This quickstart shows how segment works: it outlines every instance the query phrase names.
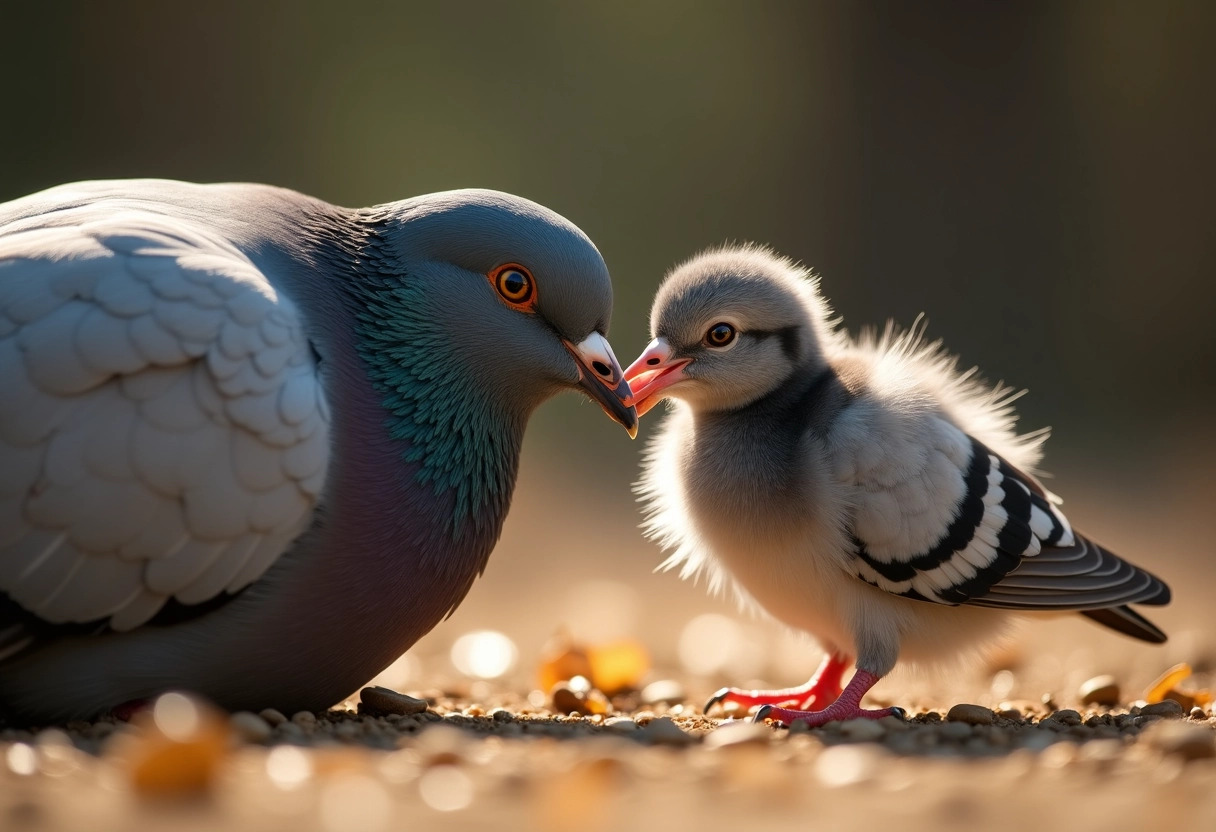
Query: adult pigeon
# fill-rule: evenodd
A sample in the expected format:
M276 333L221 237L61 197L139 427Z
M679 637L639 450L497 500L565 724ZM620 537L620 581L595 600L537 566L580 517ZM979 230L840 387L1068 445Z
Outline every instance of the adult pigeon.
M378 673L457 606L485 565L509 507L526 420L539 403L562 389L580 388L633 435L637 422L619 366L605 337L613 301L608 270L592 242L566 219L526 199L488 190L455 190L353 211L284 189L250 184L203 185L142 179L70 184L0 205L0 709L13 720L47 722L88 716L174 687L196 691L229 708L317 709L329 706Z
M828 655L816 675L803 687L768 692L723 689L709 701L761 705L756 717L816 725L837 719L885 717L898 709L862 710L861 697L903 657L924 663L974 649L1000 632L1011 612L1078 611L1100 623L1146 642L1163 642L1166 636L1127 604L1165 605L1171 597L1167 585L1076 532L1033 474L1045 434L1015 435L1011 392L983 386L916 330L850 339L837 325L809 273L763 248L747 246L708 251L671 271L658 292L650 318L654 340L626 371L640 415L667 396L678 402L649 453L640 490L651 512L649 532L674 551L665 564L689 575L705 570L718 588L732 580L736 591L784 623L821 639ZM856 672L842 692L843 671L855 659Z

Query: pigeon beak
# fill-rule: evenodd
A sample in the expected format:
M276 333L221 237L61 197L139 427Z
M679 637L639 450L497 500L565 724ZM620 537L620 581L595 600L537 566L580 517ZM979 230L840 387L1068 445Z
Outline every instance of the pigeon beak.
M661 391L686 378L684 368L693 360L686 358L674 358L672 349L664 338L655 338L643 352L625 371L624 377L633 390L632 404L636 406L638 417L642 416L664 398Z
M608 416L623 426L632 438L636 438L638 423L638 415L631 403L632 396L630 388L607 340L597 332L593 332L577 346L563 339L563 344L575 359L579 374L578 384L593 399L598 402Z

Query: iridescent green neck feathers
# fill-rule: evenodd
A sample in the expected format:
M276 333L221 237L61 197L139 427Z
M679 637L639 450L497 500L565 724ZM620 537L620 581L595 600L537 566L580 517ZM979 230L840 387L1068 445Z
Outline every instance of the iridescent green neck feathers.
M459 539L470 527L479 532L500 521L509 501L515 476L526 414L516 414L491 399L492 392L479 384L460 355L460 333L447 324L452 311L439 308L443 300L407 275L390 280L374 279L360 291L363 302L356 311L357 349L367 365L372 384L383 399L389 436L402 442L404 459L418 464L417 480L431 485L438 496L450 492L454 510L449 525L452 536Z

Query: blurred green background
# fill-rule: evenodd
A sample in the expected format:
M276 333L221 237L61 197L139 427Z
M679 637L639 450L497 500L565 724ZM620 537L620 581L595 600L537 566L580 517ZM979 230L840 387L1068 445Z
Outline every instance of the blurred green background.
M703 247L730 239L763 241L815 268L831 301L850 327L928 313L930 331L989 377L1032 389L1020 405L1025 429L1054 426L1046 464L1075 524L1171 579L1178 600L1159 618L1186 636L1169 650L1210 643L1216 451L1210 416L1216 396L1216 237L1211 206L1216 183L1212 5L1202 2L947 3L571 2L322 3L276 2L6 4L1 12L0 199L75 179L142 176L275 182L350 206L462 186L494 187L530 197L568 216L597 241L614 275L618 303L610 336L623 364L645 344L649 299L666 268ZM417 649L438 657L461 631L484 625L513 635L526 661L562 622L587 639L632 633L663 662L675 661L682 625L697 613L734 611L671 576L649 574L660 553L640 537L630 490L641 450L589 405L567 395L540 410L529 431L517 500L502 543L466 605ZM778 680L799 676L814 661L813 650L762 651L776 629L746 624L757 649L772 660L748 672ZM1107 656L1139 655L1118 637L1096 637Z

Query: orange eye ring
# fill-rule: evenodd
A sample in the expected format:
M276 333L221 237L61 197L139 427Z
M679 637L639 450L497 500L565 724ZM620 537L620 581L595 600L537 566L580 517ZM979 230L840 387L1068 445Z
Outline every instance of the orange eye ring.
M531 311L535 308L537 294L535 281L530 271L520 264L508 263L497 267L488 273L487 277L497 293L509 306L522 311Z

